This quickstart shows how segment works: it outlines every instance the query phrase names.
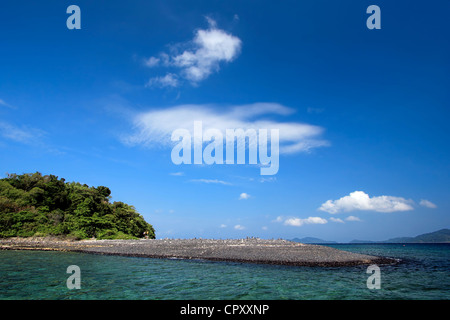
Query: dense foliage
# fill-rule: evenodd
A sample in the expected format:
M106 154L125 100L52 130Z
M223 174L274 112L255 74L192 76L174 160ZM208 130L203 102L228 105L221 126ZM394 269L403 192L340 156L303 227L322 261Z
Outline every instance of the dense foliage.
M39 172L32 174L10 174L5 178L0 180L0 237L59 236L64 236L75 239L81 239L94 237L98 239L125 239L142 238L147 231L149 238L155 238L154 229L133 207L122 202L116 202L110 203L110 189L104 186L92 187L75 182L68 182L53 175L43 175Z

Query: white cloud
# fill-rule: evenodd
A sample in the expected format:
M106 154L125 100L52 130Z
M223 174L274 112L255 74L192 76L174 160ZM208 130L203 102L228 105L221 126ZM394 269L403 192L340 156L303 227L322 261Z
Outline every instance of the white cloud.
M44 136L45 132L39 129L31 128L24 126L20 127L1 121L0 121L0 135L7 139L22 143L29 144L40 144L40 138Z
M231 185L231 183L224 181L216 179L192 179L191 182L197 182L209 184L218 184L227 185Z
M168 67L179 68L179 76L195 84L205 79L214 72L218 71L221 62L230 62L236 58L240 52L242 44L240 39L218 28L216 23L213 19L206 17L209 25L208 29L197 29L193 39L183 46L188 48L182 52L169 55L165 53L160 54L160 58L155 57L151 57L144 61L148 67L153 67L159 64ZM173 47L174 48L181 47L181 44Z
M234 229L239 230L243 230L246 228L244 226L240 225L236 225L235 224Z
M258 180L262 183L269 182L275 182L277 180L276 177L272 177L264 178L266 177L262 177Z
M52 154L57 155L62 155L66 153L46 143L46 139L47 133L43 130L26 126L26 125L17 126L17 125L2 121L0 121L0 141L1 138L26 145L34 148L38 148Z
M151 78L148 82L146 86L151 87L161 87L159 88L168 87L176 87L179 85L178 76L172 73L168 73L163 77L157 77Z
M437 208L437 205L428 200L423 199L418 203L422 206L429 208Z
M354 216L348 216L348 217L344 219L347 221L361 221L358 217Z
M0 106L3 106L11 109L15 109L14 107L4 101L5 100L0 99Z
M283 116L293 114L295 110L276 103L253 103L255 104L229 106L225 108L219 105L181 105L139 113L133 117L135 132L130 135L122 137L122 142L131 145L141 144L149 147L154 146L173 146L171 139L172 132L177 129L183 128L193 133L194 121L202 121L203 131L210 129L219 129L225 138L225 129L256 129L279 130L280 154L286 154L298 152L307 152L313 148L327 146L328 142L318 138L323 133L323 128L309 124L293 122L283 122L267 119L267 115ZM260 116L266 116L262 120Z
M412 200L408 200L401 197L387 196L379 196L370 198L369 195L362 191L356 191L347 196L345 196L337 200L329 200L322 204L319 210L328 212L332 214L342 212L346 212L358 210L370 211L385 212L405 211L412 210L414 202Z
M250 195L246 193L241 193L239 197L239 200L246 200L250 198Z
M274 220L271 222L281 222L285 219L281 216L279 216Z
M153 67L158 65L160 61L160 59L155 57L151 57L147 59L145 59L144 64L148 67Z
M328 220L318 217L310 217L303 219L304 218L291 217L287 218L279 216L275 221L276 222L283 222L285 226L286 225L293 226L302 226L305 224L326 224Z
M169 173L170 175L175 176L184 176L184 172L172 172L174 173Z
M224 224L222 224L221 223L220 228L225 228L228 226Z
M330 221L340 223L344 223L344 221L342 219L338 218L330 217Z
M217 27L217 22L215 20L208 16L205 16L206 21L207 19L208 24L211 29L216 29Z

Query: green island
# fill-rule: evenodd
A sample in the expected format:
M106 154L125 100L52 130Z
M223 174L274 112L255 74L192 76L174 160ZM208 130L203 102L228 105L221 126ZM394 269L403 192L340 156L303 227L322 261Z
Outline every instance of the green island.
M155 238L155 231L152 225L146 222L133 206L120 202L110 202L111 196L111 190L104 186L93 187L77 182L68 182L53 175L45 175L38 172L19 175L15 174L8 174L6 178L0 179L0 238L21 237L40 237L53 236L76 240L95 238L96 239L122 239Z
M397 261L393 259L348 252L324 246L310 245L283 240L264 240L256 238L219 240L209 239L155 239L155 230L133 207L122 202L110 202L112 192L106 186L93 187L75 182L68 182L53 175L44 175L37 172L32 174L8 174L6 178L0 179L0 250L34 250L71 251L97 254L157 258L195 259L299 266L322 266L331 267L367 264L391 264Z

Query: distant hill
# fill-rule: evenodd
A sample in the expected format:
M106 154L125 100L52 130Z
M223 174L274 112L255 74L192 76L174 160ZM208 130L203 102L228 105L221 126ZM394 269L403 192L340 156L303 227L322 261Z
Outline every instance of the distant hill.
M450 229L442 229L437 231L429 233L422 234L415 237L397 237L382 241L358 240L353 240L349 243L450 243Z
M389 239L385 241L381 241L384 243L450 243L450 229L442 229L437 231L429 233L422 234L415 237L402 237Z
M377 241L365 240L360 240L356 239L349 242L350 243L354 243L358 244L359 243L377 243Z
M450 243L450 229L442 229L437 231L429 233L422 234L414 237L397 237L382 241L362 240L356 239L349 242L354 244L363 243ZM311 237L305 237L300 239L296 238L292 239L291 241L310 244L330 244L338 242Z
M329 241L317 238L311 237L306 237L299 239L300 238L295 238L290 241L297 242L308 244L318 244L327 243L327 244L334 243L338 243L334 241Z

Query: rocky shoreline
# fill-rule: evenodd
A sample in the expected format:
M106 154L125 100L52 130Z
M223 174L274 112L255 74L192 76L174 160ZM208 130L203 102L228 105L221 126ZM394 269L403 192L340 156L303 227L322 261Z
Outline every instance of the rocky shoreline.
M397 262L395 259L353 253L324 246L298 243L285 240L267 240L251 238L245 239L233 239L223 240L201 239L115 240L86 240L74 241L46 238L8 238L0 240L0 250L36 250L80 252L98 254L171 259L198 259L214 261L220 261L299 266L313 266L334 267L377 264L392 264Z

